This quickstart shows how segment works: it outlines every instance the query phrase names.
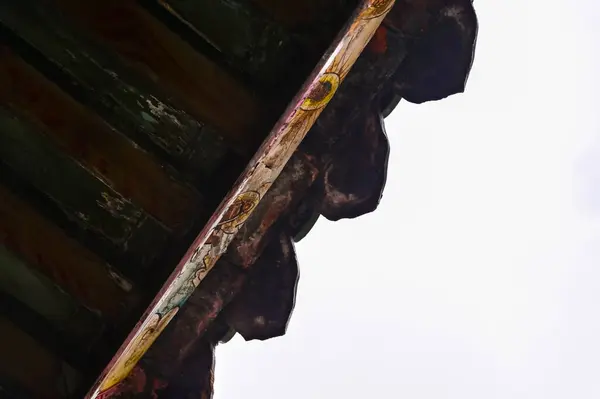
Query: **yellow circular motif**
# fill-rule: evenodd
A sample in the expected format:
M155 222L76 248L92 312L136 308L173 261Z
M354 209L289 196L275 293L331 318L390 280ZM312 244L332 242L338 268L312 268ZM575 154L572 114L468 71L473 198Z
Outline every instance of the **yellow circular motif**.
M366 8L361 12L360 17L362 19L371 19L379 17L383 15L389 11L392 7L395 1L396 0L372 0Z
M308 94L301 105L302 110L309 111L319 109L325 106L332 98L339 86L340 80L338 74L331 72L325 72L320 78L309 90Z

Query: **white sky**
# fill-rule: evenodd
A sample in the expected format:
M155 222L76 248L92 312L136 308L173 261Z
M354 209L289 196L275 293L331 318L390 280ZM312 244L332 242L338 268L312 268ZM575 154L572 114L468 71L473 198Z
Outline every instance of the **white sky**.
M509 399L600 398L600 118L596 93L600 92L600 45L600 5L593 0L477 0L480 30L474 68L465 94L417 107L403 102L385 122L392 147L386 191L378 211L355 220L332 223L322 219L297 247L301 273L296 308L286 336L268 341L246 343L239 337L217 349L216 399L258 398L263 399L403 398L412 399Z

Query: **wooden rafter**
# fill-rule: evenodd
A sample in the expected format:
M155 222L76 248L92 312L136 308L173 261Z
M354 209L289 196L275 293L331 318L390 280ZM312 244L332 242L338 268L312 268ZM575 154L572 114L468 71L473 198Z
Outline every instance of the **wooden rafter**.
M284 113L236 183L196 239L138 323L89 392L87 398L108 397L110 393L127 375L168 324L225 251L232 240L281 171L303 138L330 100L356 60L393 4L395 0L363 0L350 21L339 35L301 90Z

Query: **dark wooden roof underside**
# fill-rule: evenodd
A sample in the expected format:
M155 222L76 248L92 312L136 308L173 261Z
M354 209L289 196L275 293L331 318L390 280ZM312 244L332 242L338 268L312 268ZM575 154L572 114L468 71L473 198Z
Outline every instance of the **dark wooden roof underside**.
M80 398L111 357L265 137L357 4L356 0L85 0L21 0L0 2L0 288L0 398ZM435 100L463 91L472 60L478 24L470 1L399 1L330 104L219 263L136 369L127 396L145 398L159 391L161 398L200 398L211 392L213 347L235 330L247 339L266 339L284 333L293 307L298 274L293 241L305 235L320 214L331 220L356 217L376 209L385 184L389 148L382 120L402 97L416 103ZM139 385L140 372L147 383Z

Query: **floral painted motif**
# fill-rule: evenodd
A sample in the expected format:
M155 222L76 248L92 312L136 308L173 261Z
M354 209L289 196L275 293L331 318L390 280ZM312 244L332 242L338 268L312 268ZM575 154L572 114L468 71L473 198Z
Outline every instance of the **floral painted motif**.
M242 176L221 204L211 219L194 242L195 249L182 259L142 318L141 322L121 347L87 396L88 399L110 396L109 392L123 380L175 315L181 305L185 302L211 269L255 208L272 183L277 177L297 147L335 93L343 80L393 4L395 0L363 0L355 17L336 40L329 56L319 64L307 83L276 125L247 167Z

